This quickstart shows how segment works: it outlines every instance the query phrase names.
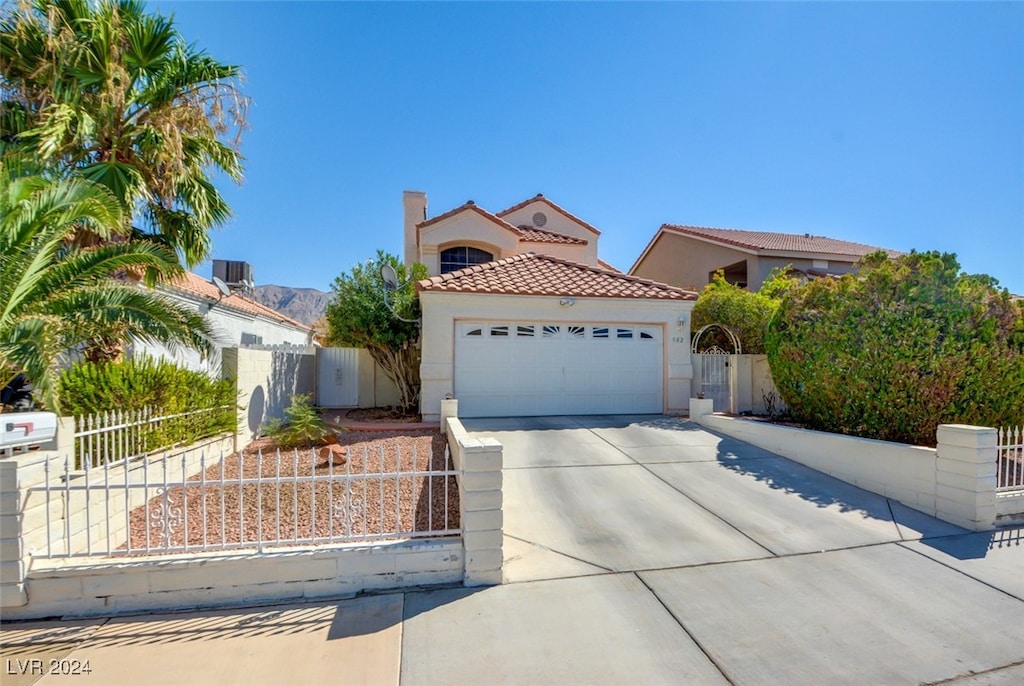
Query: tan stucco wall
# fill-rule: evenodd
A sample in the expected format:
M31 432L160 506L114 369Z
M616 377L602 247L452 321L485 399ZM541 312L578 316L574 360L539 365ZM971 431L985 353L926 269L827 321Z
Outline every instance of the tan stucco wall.
M489 295L425 291L420 294L423 316L421 379L421 412L425 421L439 420L441 403L446 394L454 393L454 349L456 320L481 320L543 322L597 322L647 324L663 327L665 352L663 412L682 412L687 409L693 372L690 360L690 316L694 301L668 301L615 298L575 298L575 306L569 307L559 306L559 296L535 296ZM681 328L678 324L681 315L686 321Z
M767 256L761 256L758 261L756 278L751 278L751 289L757 290L774 268L781 268L789 266L805 272L816 267L828 271L829 273L844 274L856 271L856 261L840 260L833 256L822 257L817 259Z
M397 405L399 401L399 393L396 385L373 359L368 350L359 348L358 357L358 407L363 408L384 407Z
M518 236L511 231L502 227L472 211L467 211L420 229L420 261L426 265L430 274L436 276L439 272L439 254L441 250L457 246L471 246L490 251L497 260L520 253Z
M537 212L541 212L547 217L547 223L541 229L575 237L593 242L598 238L597 234L553 209L543 201L533 201L513 212L502 216L502 219L515 226L533 226L533 215Z
M551 256L579 263L597 266L596 257L592 262L587 250L588 246L578 245L547 243L536 243L524 241L520 243L519 253L532 252Z
M743 260L747 261L748 277L756 272L757 256L750 253L669 233L661 233L644 257L629 274L697 291L709 283L709 274L715 270Z
M588 241L587 246L576 246L580 256L567 258L586 264L597 266L599 236L589 229L566 217L543 202L535 201L501 218L514 226L533 226L533 215L537 212L543 212L548 220L541 229L582 239ZM563 255L552 250L554 246L548 245L545 249L531 247L530 249L540 253L562 257Z

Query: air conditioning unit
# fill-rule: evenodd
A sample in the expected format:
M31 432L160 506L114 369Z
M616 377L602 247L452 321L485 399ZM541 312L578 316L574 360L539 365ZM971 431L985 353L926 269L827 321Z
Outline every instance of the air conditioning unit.
M230 287L235 288L247 287L254 283L253 268L249 263L242 261L220 260L213 260L213 276L220 279Z

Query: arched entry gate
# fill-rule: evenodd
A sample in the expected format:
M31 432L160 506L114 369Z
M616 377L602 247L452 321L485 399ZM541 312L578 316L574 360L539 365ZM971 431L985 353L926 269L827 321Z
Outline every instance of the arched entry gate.
M700 393L702 397L712 399L714 411L727 411L731 409L730 364L730 356L742 353L741 343L737 335L724 324L710 324L701 328L692 339L691 354L700 368ZM723 345L733 348L728 351ZM715 334L705 336L711 331Z

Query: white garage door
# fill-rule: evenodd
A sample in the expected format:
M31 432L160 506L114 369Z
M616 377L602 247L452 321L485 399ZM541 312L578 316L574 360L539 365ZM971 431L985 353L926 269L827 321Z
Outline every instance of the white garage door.
M459 401L459 414L466 417L630 413L661 413L663 408L663 338L661 327L599 323L569 324L456 322L454 395Z

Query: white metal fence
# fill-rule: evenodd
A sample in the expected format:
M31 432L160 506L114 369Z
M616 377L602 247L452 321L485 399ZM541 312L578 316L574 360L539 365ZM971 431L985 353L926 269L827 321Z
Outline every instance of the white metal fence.
M1024 426L997 428L997 493L1003 493L1018 492L1024 490Z
M204 430L216 422L215 413L223 413L230 410L229 406L193 410L182 413L159 416L149 407L136 410L104 412L75 417L75 462L77 467L84 468L141 457L176 443L175 436L184 434L189 442L216 432Z
M188 458L184 453L140 460L124 459L76 469L68 458L57 474L46 475L47 547L34 553L42 557L121 556L243 549L455 535L460 533L458 489L447 448L443 455L419 455L415 449L406 453L367 450L343 456L321 449L263 454Z

